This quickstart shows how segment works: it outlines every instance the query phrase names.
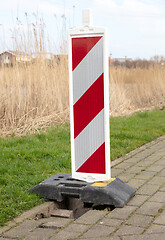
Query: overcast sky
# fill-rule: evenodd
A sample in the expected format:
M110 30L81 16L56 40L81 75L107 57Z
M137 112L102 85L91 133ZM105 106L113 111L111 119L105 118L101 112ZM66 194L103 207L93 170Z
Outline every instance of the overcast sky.
M12 49L12 30L20 27L26 31L28 22L28 24L36 23L36 15L38 20L42 18L45 24L45 30L51 41L56 42L61 41L66 27L66 32L69 28L78 27L82 25L82 9L87 8L91 8L93 13L93 25L98 26L104 26L108 28L109 54L112 53L112 58L119 57L143 58L150 58L156 55L161 55L165 56L165 0L0 0L0 51Z

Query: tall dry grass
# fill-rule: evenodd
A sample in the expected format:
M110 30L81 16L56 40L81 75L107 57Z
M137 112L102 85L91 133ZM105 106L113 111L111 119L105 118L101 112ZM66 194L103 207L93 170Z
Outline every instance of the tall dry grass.
M29 131L36 131L53 123L69 121L69 97L68 62L67 57L63 57L60 61L54 62L53 66L48 66L45 62L41 60L33 64L23 66L15 65L12 67L5 67L0 69L0 134L3 135L10 134L14 132L17 134L24 134ZM159 107L163 108L165 105L165 69L155 64L155 67L151 69L130 69L118 67L110 67L110 115L115 116L129 114L135 111L145 109L151 109L155 107Z
M139 110L143 110L157 108L164 108L165 104L165 68L157 64L155 64L152 68L148 69L144 69L140 68L130 69L122 67L110 67L110 114L114 116L117 115L123 115L131 113Z
M15 26L12 30L13 49L17 52L23 52L27 54L31 57L31 61L27 64L21 64L15 61L13 65L8 67L3 65L0 68L0 136L14 133L17 134L24 134L28 132L36 131L53 123L61 122L65 122L69 120L69 91L68 68L68 59L66 55L63 55L60 59L56 56L53 60L53 54L48 60L47 53L56 52L56 54L62 53L66 53L66 31L65 22L63 22L62 29L59 29L59 39L57 38L57 42L60 40L58 44L50 40L46 30L46 26L43 19L39 18L38 14L33 13L34 17L35 17L34 22L30 23L28 14L26 12L25 15L26 23L22 24L18 17ZM35 59L33 59L33 52L35 55ZM58 25L57 21L54 25Z
M64 122L69 119L68 100L69 102L68 77L68 65L67 58L63 57L61 61L55 62L53 67L46 64L42 61L39 61L35 64L31 64L28 66L23 66L15 65L14 67L2 68L0 70L0 134L8 134L12 132L24 133L28 131L35 130L46 126L54 122Z

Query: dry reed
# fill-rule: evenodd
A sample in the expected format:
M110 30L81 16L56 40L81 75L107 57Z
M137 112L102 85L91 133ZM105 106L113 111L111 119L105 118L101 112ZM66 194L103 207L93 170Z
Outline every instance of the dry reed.
M69 121L69 95L68 64L67 57L63 56L60 61L55 61L52 67L41 60L33 64L23 66L15 65L12 67L5 67L0 69L0 135L7 135L12 133L19 134L24 134L28 132L36 131L49 125L55 123L61 123ZM165 107L165 69L157 65L152 69L129 69L118 67L117 68L113 67L110 68L110 115L115 116L128 114L141 109L151 109L155 107Z
M15 65L14 67L6 68L1 68L0 73L0 134L7 134L13 132L24 133L28 131L35 130L47 126L53 122L64 122L69 120L68 100L69 96L68 91L68 66L67 57L63 57L61 61L55 62L53 67L48 65L41 61L39 61L35 64L31 64L28 66L23 66Z
M131 113L140 110L149 110L155 108L164 108L165 104L165 68L157 64L153 68L147 69L136 68L134 69L130 69L122 67L111 67L110 70L110 114L114 116L130 114Z

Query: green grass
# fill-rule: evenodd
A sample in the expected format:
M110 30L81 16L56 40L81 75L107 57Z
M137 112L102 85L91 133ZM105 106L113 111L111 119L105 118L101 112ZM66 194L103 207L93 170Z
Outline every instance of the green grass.
M45 133L43 132L31 136L19 137L12 137L0 138L0 226L2 226L8 221L19 214L23 211L31 208L43 202L44 200L39 198L37 195L26 192L29 189L50 176L60 172L64 172L66 173L71 172L70 153L70 141L69 124L65 124L64 126L59 126L48 128ZM111 118L111 158L112 160L120 156L124 156L128 152L154 139L158 136L165 134L165 111L157 111L150 112L138 113L128 117Z
M164 135L165 133L165 111L155 110L156 111L148 112L140 112L127 117L113 118L111 118L111 152L111 159L114 159L118 157L123 156L130 151L146 143L151 141L159 136Z

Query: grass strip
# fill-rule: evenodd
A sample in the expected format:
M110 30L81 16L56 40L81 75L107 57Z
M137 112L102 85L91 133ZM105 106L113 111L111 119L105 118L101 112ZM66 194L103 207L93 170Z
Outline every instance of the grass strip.
M70 137L69 124L65 124L64 126L51 127L43 131L38 134L21 137L12 137L0 138L0 226L2 226L8 221L19 214L23 211L31 208L42 203L44 200L39 198L39 196L27 192L27 190L50 176L59 172L63 172L67 173L71 172L71 166ZM111 160L115 159L118 157L123 156L130 151L152 140L161 135L165 134L165 111L156 110L151 112L141 112L125 117L116 117L110 119L111 152Z

